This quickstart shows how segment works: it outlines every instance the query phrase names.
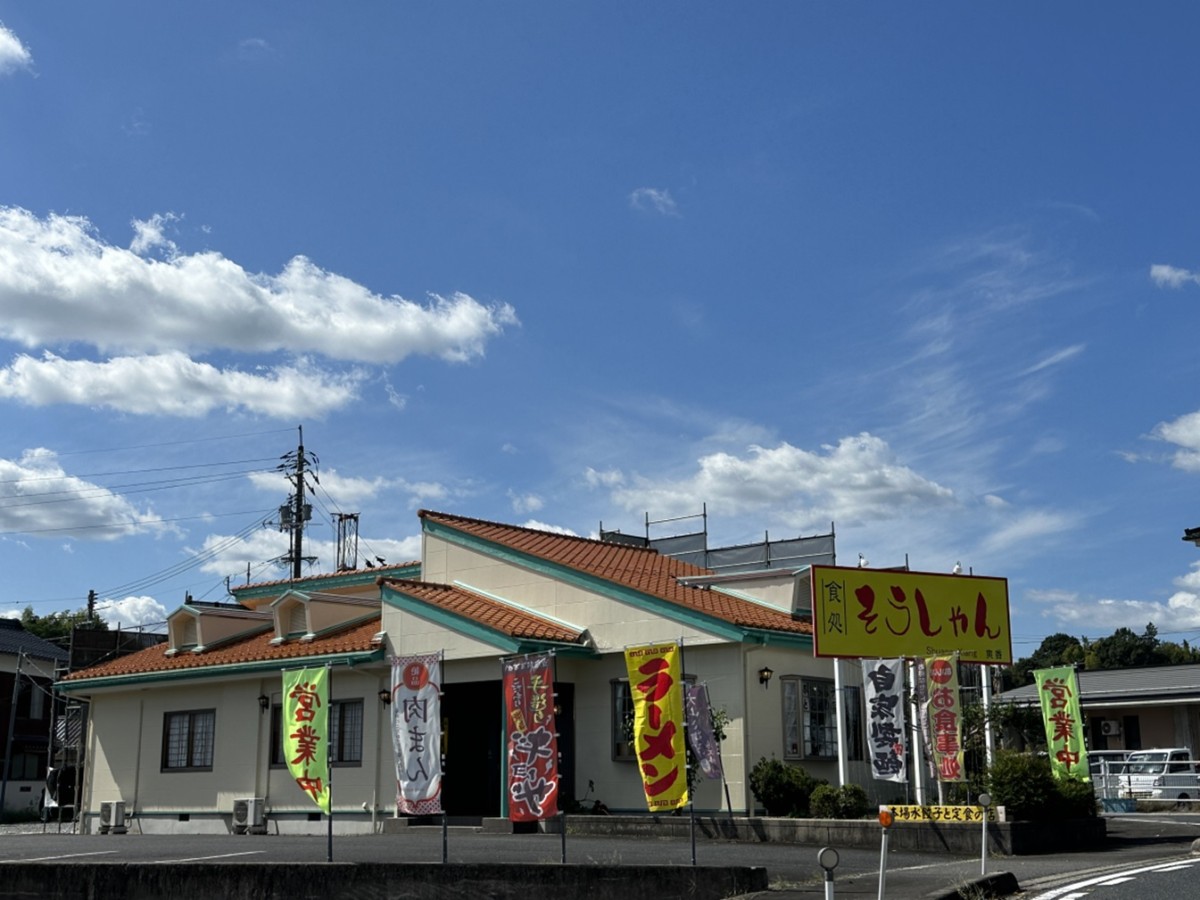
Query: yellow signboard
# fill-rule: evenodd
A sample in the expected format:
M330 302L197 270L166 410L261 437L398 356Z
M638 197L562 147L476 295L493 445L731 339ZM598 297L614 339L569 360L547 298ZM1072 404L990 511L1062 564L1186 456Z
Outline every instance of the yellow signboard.
M892 814L895 822L944 822L981 823L984 815L984 808L977 806L930 806L908 805L890 805L886 807ZM989 823L998 821L996 806L990 806L985 810Z
M1003 578L825 566L811 567L812 610L816 656L877 658L900 657L917 658L958 653L961 661L988 664L1012 664L1012 655L1007 580Z

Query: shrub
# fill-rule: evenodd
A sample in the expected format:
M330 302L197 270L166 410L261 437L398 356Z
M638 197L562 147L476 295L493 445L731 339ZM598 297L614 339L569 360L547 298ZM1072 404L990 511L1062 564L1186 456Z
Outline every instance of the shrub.
M810 796L819 783L809 772L774 759L760 758L750 772L749 780L752 793L765 808L768 816L808 816Z
M869 814L872 808L865 789L859 784L852 783L841 786L839 793L840 818L852 819L861 818Z
M810 797L810 812L813 818L840 818L839 790L828 784L817 785Z
M1063 813L1062 818L1084 818L1097 815L1097 803L1095 793L1092 785L1075 778L1068 778L1056 781L1056 788L1061 798L1061 808Z
M988 787L994 804L1006 806L1008 817L1013 820L1046 819L1057 795L1048 757L1002 750L996 757L988 776Z
M1060 821L1096 815L1096 804L1092 785L1074 778L1055 780L1047 756L1000 751L988 775L988 787L994 804L1005 806L1009 819L1017 820Z
M827 784L818 784L810 795L810 815L815 818L853 819L865 816L871 809L865 789L857 784L846 784L839 789Z

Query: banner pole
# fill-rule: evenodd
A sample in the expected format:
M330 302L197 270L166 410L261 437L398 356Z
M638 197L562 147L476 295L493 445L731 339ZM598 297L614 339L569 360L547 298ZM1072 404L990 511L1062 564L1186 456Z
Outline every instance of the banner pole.
M556 801L560 826L560 863L566 865L566 829L565 806L563 802L562 785L562 752L557 741L560 736L559 717L561 713L561 706L558 702L558 691L557 654L552 650L550 654L551 670L551 698L553 702L551 710L554 717L554 734L557 759L555 773L556 793Z
M330 740L332 727L330 714L331 710L326 710L326 781L329 798L329 813L327 817L327 862L333 862L333 811L332 774L332 754L330 748ZM332 663L327 661L327 696L332 707Z

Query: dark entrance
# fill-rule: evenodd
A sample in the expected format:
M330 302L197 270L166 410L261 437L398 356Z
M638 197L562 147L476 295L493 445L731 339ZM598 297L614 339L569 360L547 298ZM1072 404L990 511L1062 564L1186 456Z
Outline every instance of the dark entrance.
M443 685L442 707L444 744L443 808L448 816L479 818L500 816L502 742L503 726L502 683L498 680L491 682L474 682Z
M444 741L444 772L442 786L442 803L447 816L471 819L501 816L504 778L504 717L502 681L476 682L443 685L442 722ZM568 804L574 799L574 719L573 684L556 683L557 725L559 736L561 803Z

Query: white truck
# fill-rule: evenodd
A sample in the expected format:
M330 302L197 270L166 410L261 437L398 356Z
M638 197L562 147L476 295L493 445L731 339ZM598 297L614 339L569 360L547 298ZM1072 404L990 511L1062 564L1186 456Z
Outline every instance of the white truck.
M1138 799L1167 800L1185 800L1200 799L1200 772L1189 748L1180 747L1176 748L1160 748L1131 751L1121 765L1121 771L1116 776L1120 785L1120 797Z

